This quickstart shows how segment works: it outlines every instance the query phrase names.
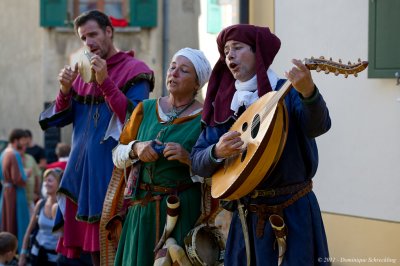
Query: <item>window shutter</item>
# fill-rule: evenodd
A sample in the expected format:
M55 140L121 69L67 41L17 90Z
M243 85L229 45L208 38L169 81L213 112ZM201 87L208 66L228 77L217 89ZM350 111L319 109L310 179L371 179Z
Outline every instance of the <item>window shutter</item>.
M130 0L130 26L147 27L156 27L157 25L157 0Z
M373 78L395 78L395 73L400 71L400 36L397 31L400 27L400 17L399 13L400 7L400 1L396 0L370 0L369 5L369 55L368 77Z
M45 27L62 27L67 25L66 20L67 22L67 0L40 0L40 26Z
M213 34L218 34L222 29L221 7L218 0L208 0L207 3L207 32Z

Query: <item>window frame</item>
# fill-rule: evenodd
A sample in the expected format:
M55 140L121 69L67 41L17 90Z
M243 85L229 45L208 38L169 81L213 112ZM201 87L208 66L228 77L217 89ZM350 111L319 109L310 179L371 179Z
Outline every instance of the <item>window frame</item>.
M387 4L389 5L396 2L385 0L369 0L369 22L368 28L369 32L368 37L368 59L369 63L368 70L368 78L396 78L395 74L396 72L400 73L400 63L390 64L383 62L382 64L382 58L379 66L376 65L380 55L381 57L384 52L387 52L387 47L389 46L382 45L382 42L389 42L391 41L381 38L379 40L381 45L377 45L379 33L384 34L384 32L379 32L379 26L382 27L382 25L376 25L379 23L378 17L378 4ZM393 56L392 58L400 57L400 52L398 49L395 51L390 50L390 52ZM384 15L379 18L380 19L393 20L393 16ZM395 42L400 43L400 40ZM395 9L394 7L390 9Z
M73 20L76 16L77 12L79 9L79 1L73 0L40 0L40 26L46 28L56 28L62 31L69 31L73 25ZM119 31L128 32L143 28L152 28L157 27L158 21L158 0L120 0L123 4L124 19L126 19L128 23L127 27L114 27ZM106 4L108 0L99 0L94 3L101 9L104 9L104 4Z
M122 3L122 18L126 19L128 22L129 23L130 23L129 12L129 0L120 0L118 1ZM74 18L78 16L81 12L80 13L79 7L81 0L73 0L72 9L72 17ZM94 0L93 3L96 4L96 9L100 11L104 12L104 9L105 3L110 2L112 1L102 0ZM92 1L87 1L90 2Z

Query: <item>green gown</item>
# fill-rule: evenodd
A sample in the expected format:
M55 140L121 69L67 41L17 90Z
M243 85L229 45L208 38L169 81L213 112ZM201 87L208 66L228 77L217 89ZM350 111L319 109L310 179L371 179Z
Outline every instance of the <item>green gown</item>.
M130 207L125 220L115 260L115 265L136 265L140 266L153 265L154 261L154 254L153 250L156 244L156 204L153 200L145 206L137 205ZM181 144L189 153L196 142L201 130L201 113L188 117L176 119L172 124L168 125L160 123L157 110L157 100L153 99L143 101L143 119L138 132L137 140L142 141L154 140L158 135L158 139L163 142L175 142ZM190 171L188 166L177 161L169 161L161 156L157 161L149 163L142 163L140 174L140 182L165 187L175 187L178 185L192 183ZM180 214L176 225L170 236L174 238L180 246L184 247L183 240L186 235L194 226L200 214L200 203L201 199L200 184L196 183L188 189L181 191L178 195L180 199ZM163 231L166 219L166 199L168 195L163 195L160 205L160 230L159 235L161 236ZM137 194L134 200L142 199L147 192L138 189ZM156 195L161 193L152 192Z

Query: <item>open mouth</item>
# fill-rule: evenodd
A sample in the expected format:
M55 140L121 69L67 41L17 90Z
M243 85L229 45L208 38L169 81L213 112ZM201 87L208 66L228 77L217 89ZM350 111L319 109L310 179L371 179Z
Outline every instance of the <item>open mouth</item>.
M99 51L98 49L91 49L90 51L92 54L96 54L97 55Z
M233 71L237 68L238 64L234 63L229 63L229 68Z

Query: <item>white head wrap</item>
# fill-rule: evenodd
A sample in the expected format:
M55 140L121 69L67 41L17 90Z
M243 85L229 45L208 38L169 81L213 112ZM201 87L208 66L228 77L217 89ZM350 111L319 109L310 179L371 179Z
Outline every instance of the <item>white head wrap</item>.
M188 48L184 48L182 49L181 49L175 53L172 59L173 61L178 56L183 56L190 60L194 66L200 86L201 89L207 81L208 82L211 72L211 66L209 62L202 51L196 49Z

